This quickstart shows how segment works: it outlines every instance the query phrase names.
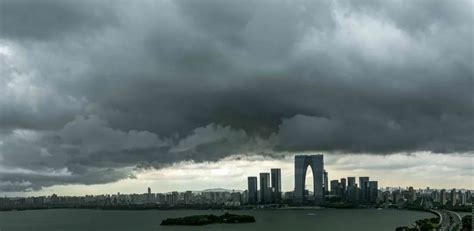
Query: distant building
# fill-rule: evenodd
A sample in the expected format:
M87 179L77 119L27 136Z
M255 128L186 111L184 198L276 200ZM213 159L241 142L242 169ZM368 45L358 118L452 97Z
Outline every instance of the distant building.
M329 194L337 196L339 195L339 181L337 180L331 180L330 183L331 193Z
M246 204L248 203L248 190L244 190L242 193L242 198L241 203Z
M436 190L431 193L431 197L433 200L433 202L438 203L440 202L440 193Z
M447 193L445 189L442 189L440 192L440 201L441 205L445 205L447 202Z
M264 203L271 203L271 196L270 177L270 173L260 173L260 184L261 202Z
M360 201L363 203L367 203L369 200L369 177L359 177L360 197Z
M467 202L466 195L465 193L462 193L462 191L458 191L458 199L459 205L466 205Z
M369 202L372 203L377 203L378 201L378 181L369 181Z
M329 193L329 188L328 177L328 173L325 169L323 172L323 193L324 195L328 195Z
M186 191L184 195L184 202L186 205L191 204L193 195L192 192L193 191Z
M354 177L347 177L348 188L350 186L356 186L356 178Z
M281 169L279 168L275 168L271 169L271 186L273 194L273 201L276 202L281 201L281 192L282 194L281 187Z
M466 202L467 203L472 203L472 199L471 192L472 191L468 190L465 192Z
M256 204L258 201L258 195L257 190L258 192L257 185L257 177L248 177L248 203L251 204Z
M393 204L397 204L399 200L403 199L401 198L401 194L400 190L394 190L392 193L392 200Z
M348 185L347 192L347 201L351 203L357 204L358 202L359 195L359 191L357 185L358 184L354 184L356 183Z
M148 187L147 194L147 201L149 204L152 200L151 195L151 189L152 188Z
M177 204L178 202L179 197L179 193L177 191L173 191L171 194L171 203L169 204Z
M456 189L452 189L450 194L451 198L451 205L454 206L457 204L457 196Z
M231 194L231 196L230 200L233 202L238 202L239 204L239 206L242 201L242 194L239 192L234 192L234 190Z
M295 163L295 179L294 200L296 203L300 203L304 202L305 198L305 186L306 174L308 166L310 166L313 174L313 188L314 198L316 203L322 203L323 199L323 178L324 166L323 155L296 155L294 165Z
M345 178L341 178L340 181L340 196L343 198L347 197L346 196L347 187L346 180Z
M413 187L409 187L408 192L408 196L407 201L408 199L408 204L413 204L417 198L416 195L416 193Z

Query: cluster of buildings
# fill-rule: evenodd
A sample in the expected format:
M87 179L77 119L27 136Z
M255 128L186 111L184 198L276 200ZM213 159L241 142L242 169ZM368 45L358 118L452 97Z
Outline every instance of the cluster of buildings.
M255 204L260 203L264 204L277 203L281 202L282 197L281 184L281 169L277 168L273 168L270 173L265 172L259 174L260 180L260 190L257 189L257 176L248 176L248 190L243 193L247 195L245 198L247 198L246 203L251 204Z
M165 206L205 205L217 205L240 206L244 198L242 192L234 191L208 191L192 192L194 191L179 192L175 191L167 193L152 193L149 187L148 192L141 194L118 194L75 196L58 196L54 194L50 196L2 198L0 198L0 208L21 208L44 207L60 207L95 206L127 206L131 205L140 206L148 206L152 205Z
M349 203L360 204L374 204L378 202L378 196L379 192L378 185L378 181L370 181L368 176L359 177L359 184L356 183L356 177L352 177L342 178L339 180L332 180L330 183L330 191L325 191L325 195L329 195L325 198L335 197Z
M369 177L359 177L359 184L356 183L356 177L343 178L339 180L332 180L328 185L328 173L324 168L324 164L323 155L295 155L295 187L293 192L285 193L285 198L292 199L293 204L302 204L310 202L318 204L322 204L328 199L332 199L337 198L347 202L368 204L377 202L378 194L378 181L369 181ZM247 191L249 204L265 204L281 202L282 197L281 186L281 169L271 169L271 173L265 173L260 173L260 188L258 189L257 177L253 176L248 176L248 187ZM311 192L305 188L306 174L308 167L311 168L313 179L313 187ZM270 180L270 175L271 174L271 183Z
M245 206L260 206L310 204L320 205L334 203L357 205L393 205L399 207L413 206L430 207L463 206L472 205L473 201L471 190L443 190L422 189L416 190L412 187L404 189L398 188L392 188L378 189L378 181L370 180L369 176L354 177L350 177L332 180L328 183L328 173L324 168L323 155L296 155L294 164L295 170L295 187L293 191L282 193L281 168L273 168L268 172L263 172L256 176L248 176L247 181L247 190L243 191L217 190L193 191L161 193L153 193L149 187L145 194L126 194L71 196L58 196L54 194L50 196L28 197L0 198L0 209L22 208L100 206L155 206L159 207L182 206L228 206L232 207ZM313 189L305 189L306 173L310 167L313 175Z
M471 206L474 201L472 194L470 190L460 190L452 189L448 191L447 189L436 190L428 188L416 190L412 187L406 189L394 188L387 188L383 191L379 191L378 203L390 204L394 204L399 207L414 206L429 208L436 207L454 207Z

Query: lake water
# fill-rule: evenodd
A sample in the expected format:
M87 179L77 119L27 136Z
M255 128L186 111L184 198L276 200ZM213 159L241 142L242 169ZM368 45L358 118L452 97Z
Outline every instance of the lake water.
M357 209L331 209L309 210L258 210L232 211L232 213L255 215L257 222L245 224L221 224L202 226L159 226L162 219L170 217L178 217L199 214L208 214L213 213L219 216L224 211L188 210L172 210L168 211L160 210L132 211L75 210L62 209L54 210L40 210L20 211L0 212L0 225L1 231L101 231L109 230L116 231L139 231L143 230L148 231L162 230L167 231L195 231L208 230L212 231L259 230L284 231L293 230L329 230L333 231L362 230L373 230L378 231L389 230L393 231L397 227L411 224L416 220L435 216L430 213L413 211L395 210Z

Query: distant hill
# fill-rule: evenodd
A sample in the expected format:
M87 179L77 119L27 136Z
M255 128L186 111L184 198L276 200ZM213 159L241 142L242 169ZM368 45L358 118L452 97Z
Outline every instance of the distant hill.
M234 192L232 191L237 192L242 192L242 190L234 190L230 189L218 188L210 188L212 189L207 189L199 191L193 191L196 192Z

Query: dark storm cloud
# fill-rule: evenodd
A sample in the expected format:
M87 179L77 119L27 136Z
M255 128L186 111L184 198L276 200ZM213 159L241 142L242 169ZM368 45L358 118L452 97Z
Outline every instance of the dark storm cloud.
M132 167L164 167L183 160L214 161L232 154L270 154L282 151L326 151L380 154L420 151L473 153L474 147L474 118L472 28L471 1L454 1L450 4L434 1L335 1L227 1L150 1L112 3L87 1L0 1L0 74L0 174L0 190L35 189L56 184L83 183L87 184L111 182L130 176ZM101 174L95 181L92 176Z
M0 0L0 34L5 37L12 39L46 39L57 38L69 33L79 33L84 32L89 33L95 29L100 29L109 23L114 23L117 19L111 10L113 2L85 0L87 1L80 1L67 0L63 1L49 0L36 1L26 0Z

